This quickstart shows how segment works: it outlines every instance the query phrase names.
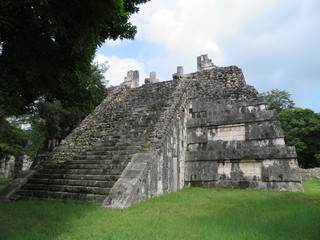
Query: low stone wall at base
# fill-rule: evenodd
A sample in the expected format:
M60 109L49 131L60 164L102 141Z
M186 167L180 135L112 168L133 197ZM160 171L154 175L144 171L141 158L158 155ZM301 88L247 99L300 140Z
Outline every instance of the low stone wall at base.
M319 177L320 179L320 168L312 168L308 169L300 169L302 180L309 180L315 177Z
M186 182L186 187L194 187L215 188L238 189L245 189L260 190L265 191L270 190L284 192L290 191L293 192L303 192L304 190L300 182L268 182L256 181L236 180L221 180L217 181L210 181L194 182L190 183Z

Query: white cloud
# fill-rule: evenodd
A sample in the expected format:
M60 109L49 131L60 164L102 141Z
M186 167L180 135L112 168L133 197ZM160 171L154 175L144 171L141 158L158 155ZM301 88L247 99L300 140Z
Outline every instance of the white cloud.
M103 43L106 45L110 47L120 46L119 45L121 44L121 40L119 38L115 40L107 40Z
M127 76L127 72L131 70L137 70L139 71L140 79L140 85L144 84L144 80L147 76L144 69L145 67L143 63L137 61L137 60L130 58L120 58L116 56L111 56L111 57L103 55L104 54L99 54L95 57L94 61L99 63L99 64L107 62L107 65L111 66L110 67L106 72L105 74L105 78L109 81L108 85L110 86L111 85L115 86L120 84L124 81L124 77Z
M160 80L169 80L172 73L176 71L176 66L184 66L184 72L188 73L196 70L196 57L202 54L208 54L215 64L219 66L236 65L242 68L248 83L254 85L259 91L266 91L275 88L289 91L298 106L309 107L318 111L320 104L318 98L320 90L319 79L319 69L320 53L319 49L320 35L318 30L320 26L320 0L173 0L153 0L140 6L140 12L132 17L130 21L138 27L137 41L116 43L112 42L107 43L109 55L116 55L117 51L144 62L148 71L156 71ZM122 67L119 58L119 68L126 70L121 74L120 83L129 67ZM113 66L108 72L110 75ZM130 58L130 62L136 62Z
M224 55L223 51L219 46L218 41L231 36L239 32L244 24L249 20L272 7L276 0L230 0L226 1L216 0L179 0L175 1L169 0L154 0L141 6L139 14L132 16L131 21L138 26L138 38L143 39L165 46L171 56L173 56L175 61L179 61L184 59L188 59L194 64L195 57L201 54L208 54L214 61L218 65L223 64L224 60Z

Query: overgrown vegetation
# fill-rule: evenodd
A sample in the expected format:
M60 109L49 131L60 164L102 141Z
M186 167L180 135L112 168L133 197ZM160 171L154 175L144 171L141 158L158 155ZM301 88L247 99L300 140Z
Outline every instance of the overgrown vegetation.
M266 103L266 107L269 109L276 109L279 113L281 125L284 132L286 144L290 146L295 146L298 157L299 165L304 168L319 167L320 165L320 113L316 113L310 109L305 109L294 107L295 106L294 102L290 98L291 94L285 91L284 92L276 89L260 94L265 97Z
M314 240L320 238L320 179L303 183L306 193L291 193L266 191L210 189L195 188L191 189L184 189L176 193L161 196L123 210L102 209L93 204L79 204L72 202L44 201L24 201L8 203L0 203L0 235L2 239L26 240L30 239L63 240L92 239L96 240L109 239L122 239L126 240L135 239L181 239L185 240L192 239L199 239L218 240L225 239L272 240L276 239L283 240Z

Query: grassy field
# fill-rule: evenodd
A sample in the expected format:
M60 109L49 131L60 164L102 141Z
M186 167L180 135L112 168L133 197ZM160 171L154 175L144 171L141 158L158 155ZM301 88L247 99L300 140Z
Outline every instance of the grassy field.
M304 182L305 193L267 192L243 190L204 189L198 188L184 189L176 193L165 195L142 203L124 210L116 210L102 209L93 204L79 204L72 202L44 201L22 201L7 203L0 203L0 240L38 239L45 240L74 240L79 239L83 240L118 239L171 239L216 239L220 240L263 239L316 240L320 239L320 179Z

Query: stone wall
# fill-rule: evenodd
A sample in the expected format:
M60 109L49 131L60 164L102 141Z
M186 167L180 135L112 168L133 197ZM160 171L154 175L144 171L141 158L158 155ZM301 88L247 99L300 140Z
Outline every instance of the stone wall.
M311 168L309 169L300 169L302 180L309 180L316 177L320 178L320 168Z
M23 171L28 171L32 163L33 162L29 161L29 157L21 153L20 153L15 156L8 154L2 155L0 158L0 178L15 178Z
M183 79L190 82L188 94L188 106L186 110L189 114L187 121L187 150L185 160L185 186L223 187L232 188L249 188L263 190L268 189L294 191L302 191L300 172L297 163L295 148L285 146L283 132L280 125L279 119L275 111L269 111L265 109L264 100L253 87L246 84L241 69L231 65L232 67L204 69L196 73L185 75Z
M0 178L6 178L13 177L14 175L14 165L15 159L13 155L11 155L5 154L7 155L2 155L0 158Z

